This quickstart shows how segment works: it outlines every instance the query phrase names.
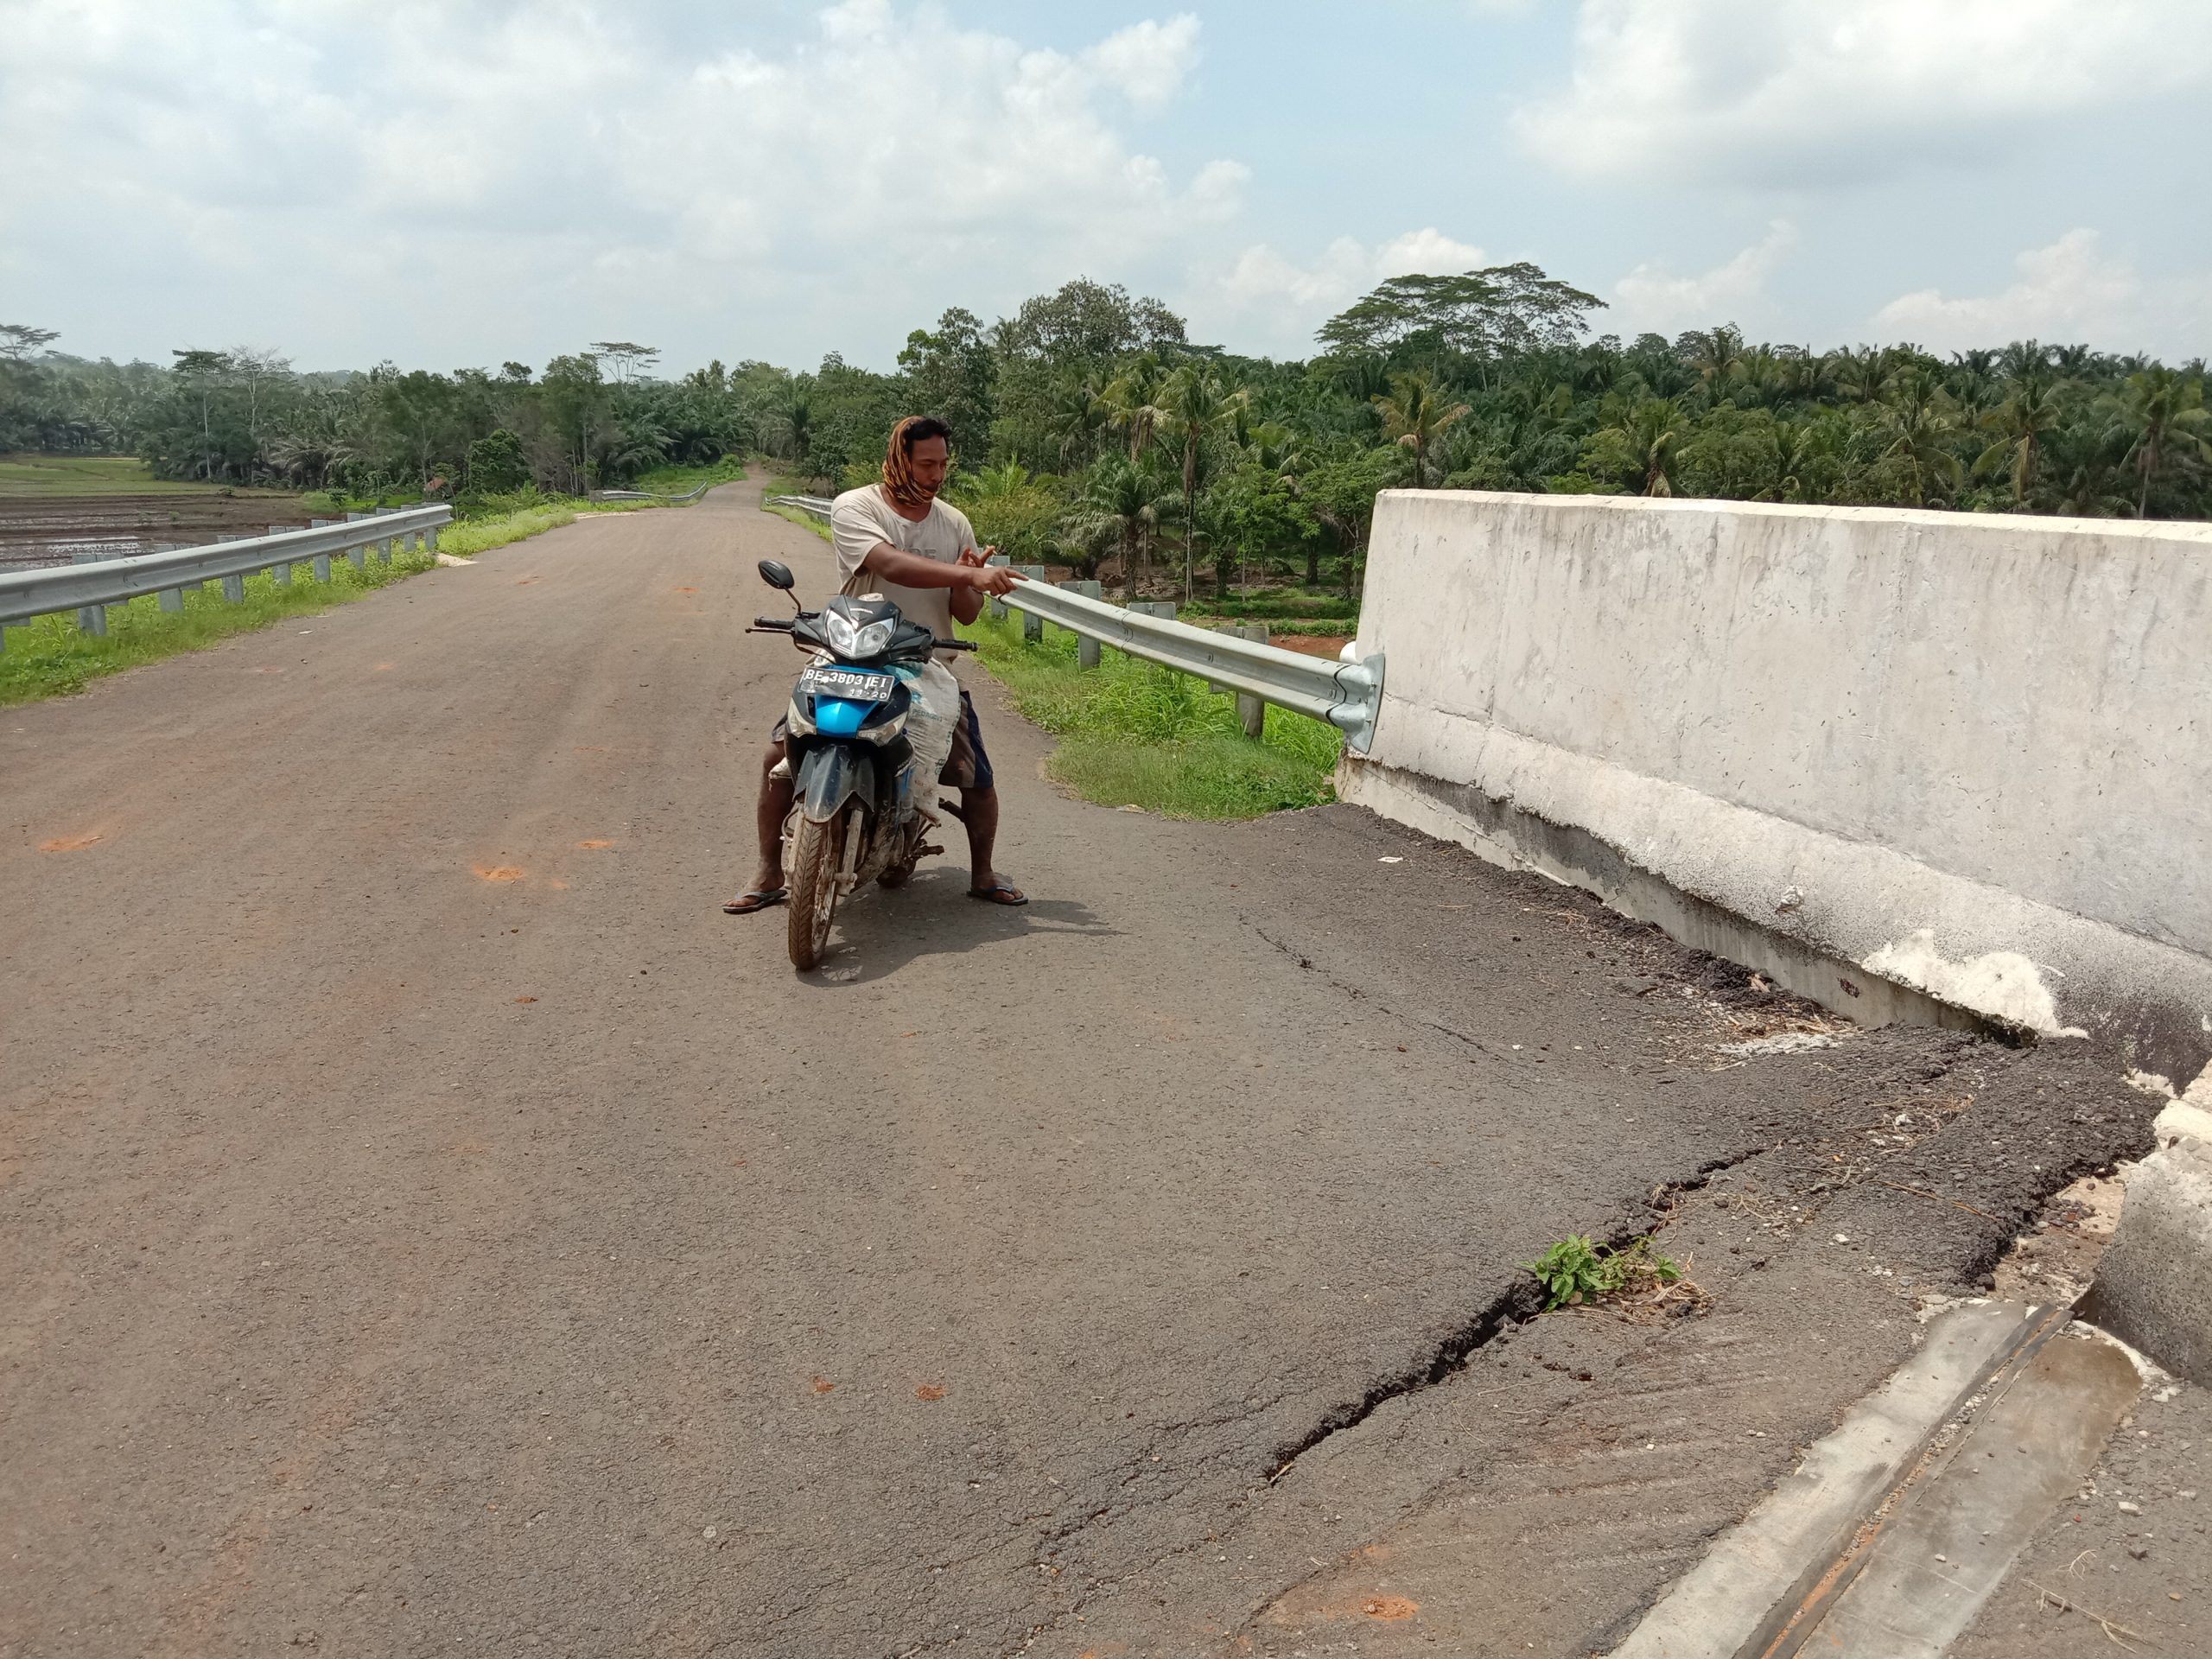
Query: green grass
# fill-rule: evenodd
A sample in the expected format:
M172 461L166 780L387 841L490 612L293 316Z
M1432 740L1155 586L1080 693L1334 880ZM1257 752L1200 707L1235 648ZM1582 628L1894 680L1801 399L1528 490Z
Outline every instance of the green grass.
M1005 684L1021 714L1061 739L1047 766L1050 775L1092 803L1117 807L1130 804L1178 818L1238 818L1329 802L1342 737L1334 728L1281 709L1268 709L1262 741L1245 738L1237 721L1234 697L1210 692L1203 681L1105 649L1100 668L1086 671L1077 666L1075 635L1048 625L1043 642L1025 642L1018 616L1001 621L983 620L960 632L979 642L983 664Z
M295 569L295 582L287 588L264 572L245 578L244 603L226 603L216 587L186 590L182 613L162 613L152 595L107 608L109 633L103 637L79 632L74 613L44 616L5 630L5 651L0 651L0 707L78 691L93 679L300 616L317 613L432 567L429 554L397 554L388 565L372 556L359 572L344 557L334 558L330 582L314 582L304 562Z
M1185 607L1187 613L1275 622L1338 620L1357 624L1358 602L1338 593L1313 593L1298 588L1281 588L1220 598L1200 594Z
M764 503L766 511L817 534L827 542L834 540L828 524L799 509Z
M747 476L746 462L734 455L703 466L666 466L645 474L626 487L653 493L673 494L687 493L701 486L741 480Z
M18 454L0 456L0 497L59 497L129 494L235 494L249 496L287 493L156 478L145 463L132 457L59 455Z

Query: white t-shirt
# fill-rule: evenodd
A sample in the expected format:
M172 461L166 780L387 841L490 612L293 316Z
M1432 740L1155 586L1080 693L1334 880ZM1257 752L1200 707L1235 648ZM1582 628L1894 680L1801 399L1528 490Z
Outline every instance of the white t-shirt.
M887 543L899 550L945 563L957 563L962 552L975 546L974 529L963 513L938 499L932 501L928 515L919 521L908 520L893 508L878 484L842 493L832 504L830 524L843 594L880 593L896 604L908 620L931 627L938 639L952 638L954 624L948 588L915 588L895 583L862 569L862 563L878 543Z

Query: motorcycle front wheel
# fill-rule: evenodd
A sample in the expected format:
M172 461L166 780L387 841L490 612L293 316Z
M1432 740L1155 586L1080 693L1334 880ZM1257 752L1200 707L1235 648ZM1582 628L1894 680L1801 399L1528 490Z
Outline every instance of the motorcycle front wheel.
M860 812L849 804L827 821L819 823L800 817L793 838L790 871L791 892L788 903L787 949L793 967L803 973L815 969L826 950L838 894L841 854L845 850L849 827L857 828Z

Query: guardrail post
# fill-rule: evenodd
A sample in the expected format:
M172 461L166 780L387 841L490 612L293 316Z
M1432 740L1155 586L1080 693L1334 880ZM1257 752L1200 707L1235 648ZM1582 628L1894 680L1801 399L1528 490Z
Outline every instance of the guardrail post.
M422 541L426 550L434 558L437 552L438 526L431 525L423 534Z
M1033 613L1025 612L1023 618L1023 636L1026 642L1041 642L1044 636L1043 619ZM1026 564L1013 568L1026 578L1041 582L1047 578L1047 567L1038 564Z
M1100 665L1102 647L1098 640L1088 635L1078 634L1077 663L1080 669L1096 669ZM1060 582L1058 587L1094 600L1103 599L1103 586L1098 581L1077 579Z
M161 613L181 613L184 608L184 592L182 587L159 590L156 595L157 606ZM151 549L155 552L165 552L180 543L161 543Z
M243 575L231 575L219 578L221 595L225 601L231 603L243 603L245 599ZM219 532L215 538L218 543L228 543L247 538L243 532Z
M1002 597L995 595L990 600L988 605L988 615L992 620L1003 620L1008 613L1008 607ZM1007 555L996 554L986 561L987 567L1008 568L1011 562Z
M100 605L79 607L77 614L78 627L81 632L97 637L105 637L108 632L105 607ZM95 552L81 551L73 556L73 565L101 563L101 556Z
M312 563L315 579L321 583L332 581L332 562L328 553L319 553L312 556ZM310 527L327 527L340 521L325 518L310 518Z
M282 585L291 585L293 579L293 570L292 563L289 558L270 566L270 572L274 581ZM287 525L270 525L267 533L274 535L285 533L294 527Z
M349 560L358 570L365 570L367 559L367 544L358 543L346 550ZM345 514L345 523L353 523L373 517L374 513L348 511Z
M1249 694L1239 692L1236 701L1238 716L1245 734L1251 740L1259 741L1263 736L1266 704L1262 698ZM1269 644L1269 626L1265 621L1247 624L1237 629L1240 638L1262 645Z

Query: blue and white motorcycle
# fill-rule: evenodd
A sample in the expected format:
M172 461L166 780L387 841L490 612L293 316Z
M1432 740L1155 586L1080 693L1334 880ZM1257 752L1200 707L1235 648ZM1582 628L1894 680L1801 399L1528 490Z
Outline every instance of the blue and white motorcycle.
M790 619L758 618L753 631L784 633L811 656L798 679L785 717L785 760L794 781L794 803L785 829L784 864L790 891L787 944L794 968L810 972L823 958L838 902L872 879L892 889L905 884L919 857L942 850L925 842L938 819L927 810L943 753L917 755L909 728L925 717L916 687L938 650L974 650L969 641L936 639L931 630L907 620L886 598L839 596ZM763 559L757 567L765 582L789 594L796 583L787 566Z

